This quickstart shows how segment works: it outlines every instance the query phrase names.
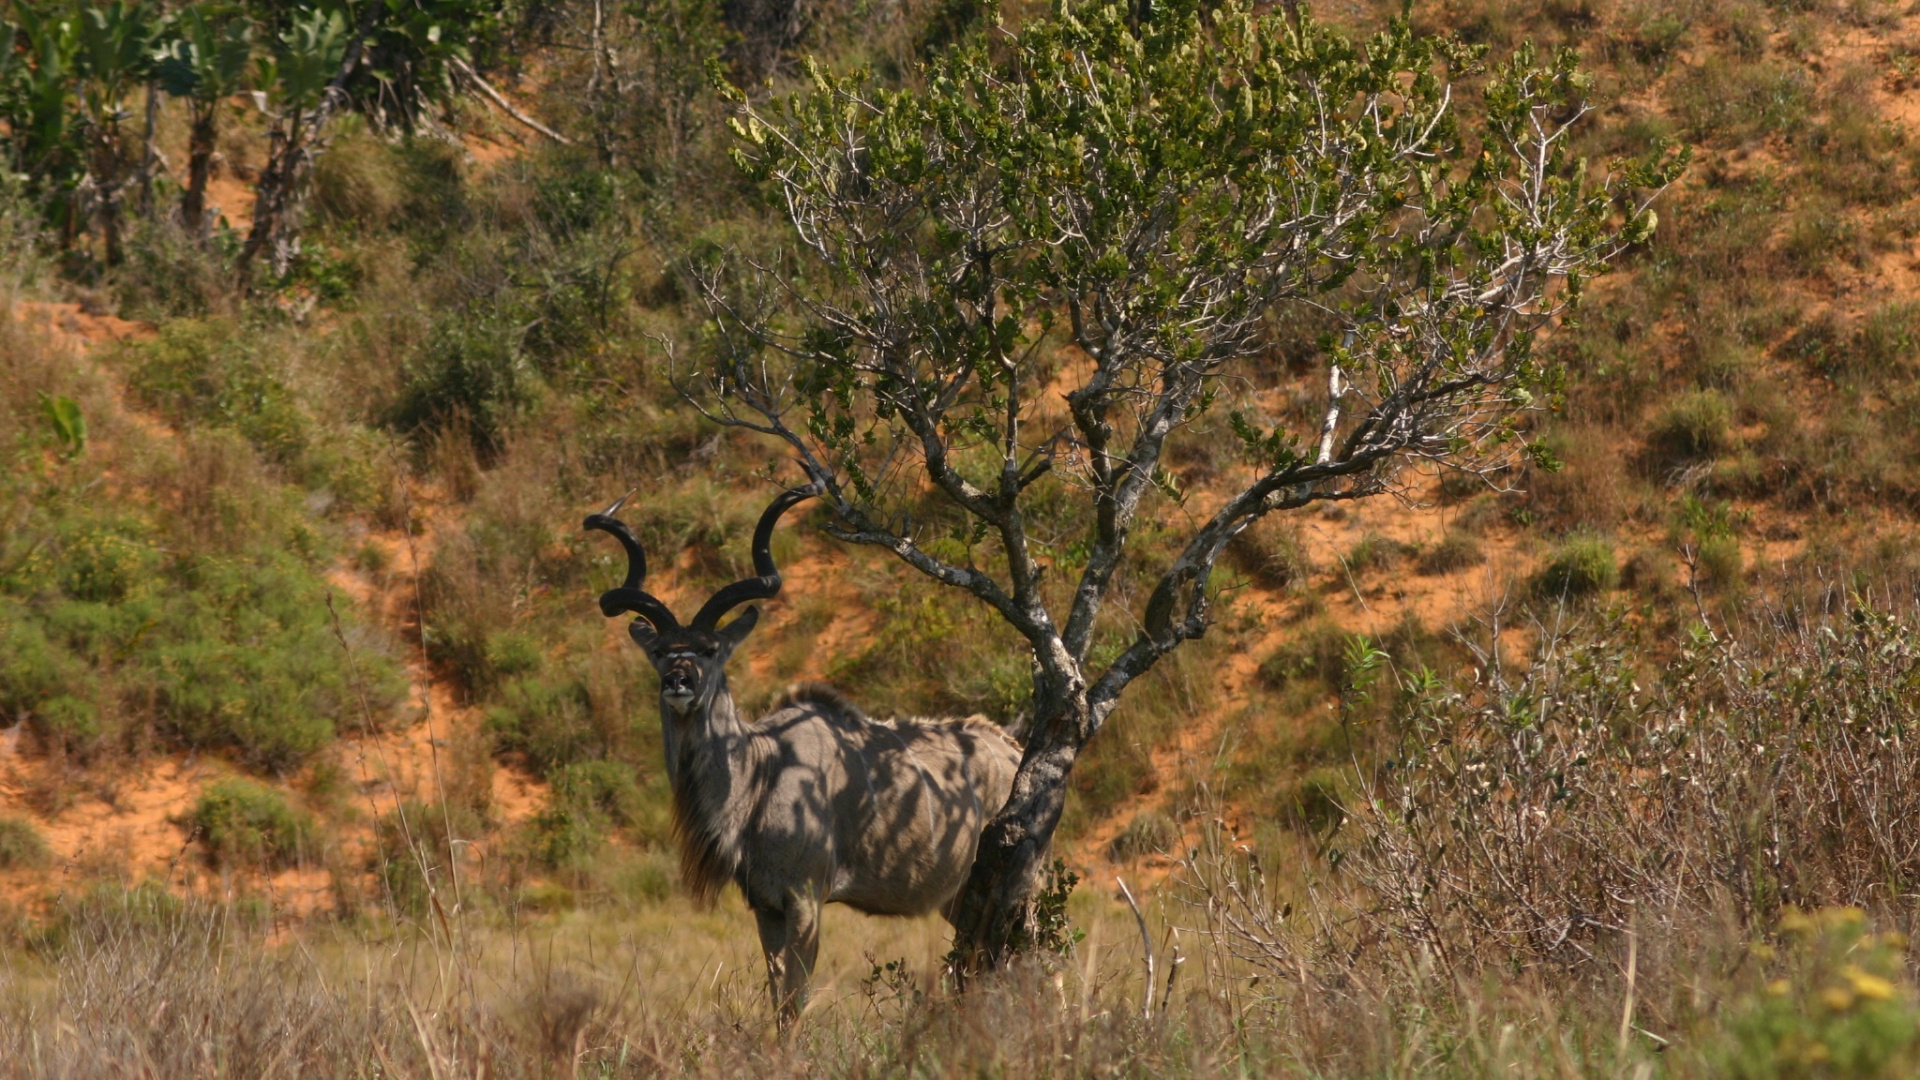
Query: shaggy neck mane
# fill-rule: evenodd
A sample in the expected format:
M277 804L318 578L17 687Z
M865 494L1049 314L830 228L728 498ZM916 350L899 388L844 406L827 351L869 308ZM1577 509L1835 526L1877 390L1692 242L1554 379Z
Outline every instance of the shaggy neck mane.
M736 873L741 861L740 838L762 779L753 761L750 742L723 676L703 713L693 717L697 730L681 740L669 771L673 796L673 827L680 852L683 883L700 902L711 902ZM663 720L674 723L663 707Z

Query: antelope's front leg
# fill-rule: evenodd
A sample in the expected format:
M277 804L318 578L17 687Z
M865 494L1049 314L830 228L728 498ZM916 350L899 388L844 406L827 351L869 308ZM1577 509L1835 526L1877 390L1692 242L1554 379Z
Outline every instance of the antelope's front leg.
M770 994L777 1010L780 1027L785 1030L797 1019L805 1003L809 980L817 959L820 903L812 897L789 893L779 909L754 909L768 972Z

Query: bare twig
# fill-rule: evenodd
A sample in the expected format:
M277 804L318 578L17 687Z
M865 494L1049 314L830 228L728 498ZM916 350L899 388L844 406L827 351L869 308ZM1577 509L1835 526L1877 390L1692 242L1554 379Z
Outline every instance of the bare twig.
M457 56L450 61L454 67L482 96L489 103L520 124L560 144L569 146L573 145L573 141L517 108L465 61Z
M1143 959L1145 974L1142 1008L1142 1019L1151 1019L1153 1014L1153 1004L1156 985L1155 974L1155 957L1147 925L1140 907L1123 879L1116 875L1116 883L1135 918L1143 945Z

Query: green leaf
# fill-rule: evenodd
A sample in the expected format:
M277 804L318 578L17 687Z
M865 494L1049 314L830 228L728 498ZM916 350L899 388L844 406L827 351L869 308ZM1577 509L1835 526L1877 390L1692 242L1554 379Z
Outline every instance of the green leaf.
M84 416L77 402L69 396L50 396L43 392L39 394L40 410L64 448L63 457L72 459L84 451L87 440L87 428Z

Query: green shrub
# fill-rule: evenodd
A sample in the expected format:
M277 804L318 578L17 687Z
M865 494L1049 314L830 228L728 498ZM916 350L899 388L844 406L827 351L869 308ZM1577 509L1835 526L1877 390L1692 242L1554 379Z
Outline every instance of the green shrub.
M1690 28L1688 21L1670 12L1661 11L1642 19L1632 36L1631 47L1635 57L1643 63L1661 66L1686 44Z
M466 177L465 152L461 146L439 138L419 137L406 140L392 156L400 193L399 221L421 260L443 260L452 241L472 229L476 210L475 201Z
M1345 676L1345 657L1350 635L1330 622L1319 622L1306 628L1291 640L1283 644L1261 662L1258 670L1262 680L1276 690L1304 683L1316 684L1328 690L1338 689Z
M1422 553L1418 563L1419 572L1428 575L1441 575L1481 564L1486 560L1478 540L1470 534L1459 530L1453 530L1446 533L1440 541Z
M99 710L92 701L70 694L57 694L41 702L35 713L35 726L42 738L58 744L69 752L84 752L98 741L102 733Z
M901 589L891 572L866 600L876 615L874 628L859 651L833 667L827 676L842 685L862 687L861 706L874 715L944 715L982 713L1003 724L1015 718L1031 690L1030 655L1014 643L1006 627L977 604L954 590Z
M1802 123L1812 105L1812 92L1805 74L1796 67L1773 61L1751 62L1710 53L1698 66L1686 68L1669 91L1671 106L1688 139L1698 142L1740 142L1778 132L1792 131Z
M453 313L436 323L419 349L404 365L404 386L389 419L404 432L449 430L470 435L476 448L489 455L501 451L510 423L535 400L540 390L540 378L522 355L519 328L499 312L463 310Z
M150 590L156 585L164 557L150 542L130 534L137 526L123 521L78 523L59 540L58 584L63 594L78 600L106 603L126 600L137 591Z
M1369 531L1350 548L1343 561L1347 571L1356 576L1370 571L1390 568L1398 564L1409 552L1407 545L1388 537Z
M353 115L341 118L341 127L327 149L314 163L309 201L317 225L363 232L383 230L398 219L405 194L402 166L395 160L397 153L389 144L366 131L364 121Z
M127 383L135 398L182 426L196 425L233 430L276 464L295 465L314 439L312 421L286 385L270 369L264 358L240 344L256 337L229 320L182 320L167 322L154 340L125 347L125 361L132 367Z
M554 681L528 676L509 683L503 690L501 703L488 711L485 722L501 751L522 753L531 769L546 774L572 762L592 757L594 749L605 749L591 722L590 703L585 683L571 679Z
M1698 546L1696 566L1704 584L1717 591L1737 591L1743 579L1744 557L1738 540L1730 535L1716 535L1702 540Z
M1876 309L1864 318L1855 334L1850 367L1853 372L1885 379L1895 377L1908 368L1920 350L1920 303L1896 302Z
M1854 262L1861 236L1847 209L1815 204L1793 215L1789 220L1779 247L1781 256L1792 269L1801 275L1811 277L1825 273L1838 261Z
M191 825L212 859L219 864L232 867L262 866L285 867L301 859L313 833L313 824L306 815L294 809L279 791L250 780L236 777L215 781L202 792L191 815Z
M109 280L121 317L164 323L180 318L201 318L227 306L231 299L232 277L226 254L216 245L202 247L175 220L164 220L136 229L125 246L125 262Z
M1346 813L1343 807L1343 769L1323 766L1305 770L1296 777L1282 782L1278 787L1275 809L1277 815L1292 828L1311 835L1327 834L1344 822Z
M1712 459L1734 448L1732 408L1725 396L1716 390L1702 390L1679 395L1654 421L1648 437L1648 447L1655 464L1668 467Z
M599 852L605 840L603 819L599 815L556 800L529 820L522 835L522 841L529 856L537 863L551 870L578 873L589 868L592 857Z
M33 618L24 606L0 600L0 710L10 722L33 716L45 700L85 684L87 666L68 649L49 639L44 624Z
M293 768L331 740L340 727L359 727L362 696L376 713L391 708L405 687L391 659L375 650L359 649L349 658L334 638L318 577L287 553L264 553L246 562L198 559L180 576L189 586L164 609L165 630L145 654L145 681L158 702L164 731L186 746L235 749L249 765L279 771Z
M1109 843L1107 856L1113 862L1127 862L1149 855L1169 852L1179 845L1182 834L1177 823L1162 813L1150 809L1138 812L1129 821L1126 828Z
M673 880L671 863L664 853L649 853L624 863L615 870L611 884L615 894L632 903L657 903L666 899L671 893Z
M22 818L8 816L0 818L0 871L43 867L50 863L52 856L44 838L31 822Z
M1643 548L1634 551L1622 567L1621 584L1628 588L1655 597L1663 596L1671 586L1673 557L1670 550L1651 550Z
M644 817L642 792L633 767L621 762L601 760L581 762L565 766L548 776L554 799L576 809L602 815L623 828L639 823Z
M1487 479L1476 473L1458 470L1446 470L1441 475L1436 485L1436 494L1440 504L1449 506L1468 500L1489 490Z
M1536 595L1549 600L1581 598L1611 590L1618 585L1619 573L1612 544L1601 536L1582 535L1570 537L1563 541L1536 575L1533 584Z
M527 634L515 632L493 634L487 639L484 649L488 675L493 678L509 679L537 671L544 664L545 656L539 643Z

